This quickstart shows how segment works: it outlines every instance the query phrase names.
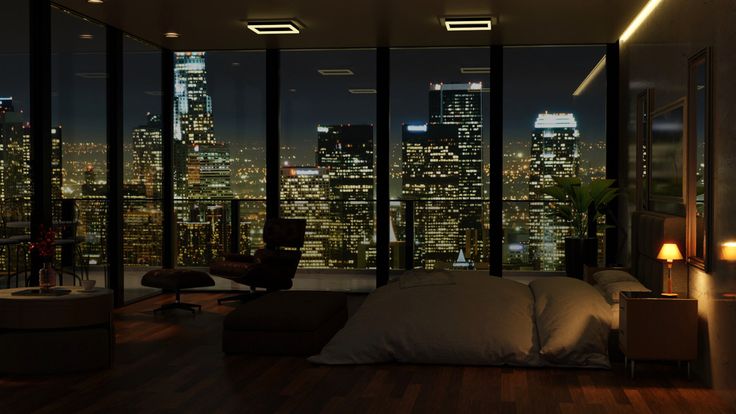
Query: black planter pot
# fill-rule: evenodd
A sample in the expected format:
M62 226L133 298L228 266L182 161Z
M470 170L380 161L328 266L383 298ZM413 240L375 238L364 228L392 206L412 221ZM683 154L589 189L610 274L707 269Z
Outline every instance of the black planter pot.
M597 266L597 238L587 238L583 239L575 238L565 238L565 263L567 276L582 279L583 277L583 265Z

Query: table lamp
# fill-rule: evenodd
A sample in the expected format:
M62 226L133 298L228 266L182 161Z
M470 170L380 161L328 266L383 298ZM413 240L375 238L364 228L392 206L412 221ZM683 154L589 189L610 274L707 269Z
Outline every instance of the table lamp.
M736 262L736 241L728 241L721 244L721 259L725 261L732 262Z
M657 257L658 260L666 261L668 272L668 287L667 292L663 293L662 292L662 296L672 297L676 297L678 295L672 292L672 281L671 277L673 262L677 260L683 260L683 257L678 247L675 243L664 243Z

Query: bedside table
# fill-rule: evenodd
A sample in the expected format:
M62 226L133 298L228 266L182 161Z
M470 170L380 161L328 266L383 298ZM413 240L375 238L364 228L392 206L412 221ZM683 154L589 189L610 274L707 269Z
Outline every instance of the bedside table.
M625 356L626 366L630 365L630 376L634 377L636 361L647 360L670 360L687 362L687 372L690 377L690 362L697 358L697 299L663 297L657 294L646 292L622 292L620 298L620 312L619 345Z

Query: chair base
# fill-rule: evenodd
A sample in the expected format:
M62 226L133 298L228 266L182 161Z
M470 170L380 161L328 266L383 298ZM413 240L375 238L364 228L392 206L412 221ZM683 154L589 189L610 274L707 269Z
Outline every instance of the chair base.
M249 291L249 292L231 296L226 297L217 299L219 306L226 302L233 302L238 301L242 303L257 299L268 292L260 292L253 290Z
M165 304L158 308L153 310L153 313L156 314L156 313L174 309L179 309L191 311L195 315L197 311L201 313L201 305L187 303L181 302L174 302L172 303Z

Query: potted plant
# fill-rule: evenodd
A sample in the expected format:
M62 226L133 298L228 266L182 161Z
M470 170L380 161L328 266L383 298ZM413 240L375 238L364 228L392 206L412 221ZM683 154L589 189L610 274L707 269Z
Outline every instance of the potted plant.
M618 195L619 189L613 188L614 180L604 179L592 180L590 184L583 184L579 178L567 177L554 177L556 185L542 189L543 193L551 197L555 201L552 206L555 216L570 225L572 232L571 237L565 238L565 263L568 276L582 278L583 274L583 265L597 266L597 243L596 232L598 219L606 213L607 205Z

